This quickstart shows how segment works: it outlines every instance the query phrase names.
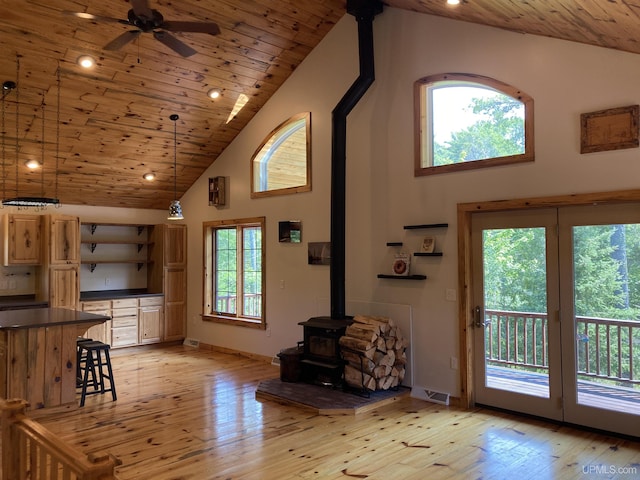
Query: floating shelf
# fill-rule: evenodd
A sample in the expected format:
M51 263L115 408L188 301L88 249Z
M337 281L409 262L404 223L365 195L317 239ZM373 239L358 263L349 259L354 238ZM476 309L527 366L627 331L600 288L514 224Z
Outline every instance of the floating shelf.
M403 242L387 242L386 245L390 247L401 246L403 246Z
M449 227L448 226L448 223L434 223L436 224L432 224L410 225L405 225L404 228L405 230L422 229L445 228Z
M136 264L138 271L146 264L154 263L153 262L142 260L83 260L80 264L89 265L91 273L93 272L98 264Z
M429 253L425 252L416 252L412 254L415 256L421 257L419 256L426 257L439 257L443 256L443 252L433 252Z
M427 278L426 275L408 275L404 276L385 274L378 274L377 277L383 279L407 280L424 280Z

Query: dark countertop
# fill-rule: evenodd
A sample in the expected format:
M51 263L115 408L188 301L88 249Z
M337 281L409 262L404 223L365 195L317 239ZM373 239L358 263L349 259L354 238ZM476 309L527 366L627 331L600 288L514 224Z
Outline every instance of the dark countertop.
M112 317L79 311L60 308L35 308L33 309L27 309L8 311L0 311L0 329L20 329L44 327L69 324L96 323L102 323Z
M121 290L88 291L80 292L80 301L105 300L127 298L134 298L152 296L163 296L163 293L151 293L144 289L125 289Z
M49 302L35 299L35 295L15 295L11 296L0 296L0 311L9 310L13 310L29 308L44 308L48 307L48 303Z

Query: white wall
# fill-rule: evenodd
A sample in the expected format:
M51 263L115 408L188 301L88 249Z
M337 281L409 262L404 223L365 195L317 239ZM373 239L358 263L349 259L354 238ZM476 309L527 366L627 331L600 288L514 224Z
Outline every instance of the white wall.
M445 300L445 290L457 288L456 204L463 202L639 188L640 166L637 149L580 155L580 113L639 103L640 56L632 54L515 33L388 8L375 19L376 81L348 118L347 269L347 300L411 306L413 326L414 384L459 396L458 372L450 368L450 358L459 356L457 303ZM345 16L219 158L181 200L189 227L189 260L188 335L207 343L270 356L302 339L302 332L297 323L315 315L325 314L329 289L329 268L306 265L306 242L330 240L330 151L331 111L357 76L357 26L353 17ZM515 86L534 97L536 159L534 163L423 177L413 177L413 82L420 77L447 72L484 74ZM238 218L265 214L267 221L267 332L202 322L202 221ZM312 111L313 192L255 200L249 199L249 163L252 153L271 130L289 116L307 110ZM375 274L388 271L393 251L385 245L389 241L404 241L411 251L426 232L406 233L402 225L449 222L449 229L437 233L437 243L444 252L443 258L412 258L412 272L429 275L425 282L378 280ZM229 205L220 209L207 206L207 178L220 175L229 178ZM301 219L303 244L278 244L277 221Z

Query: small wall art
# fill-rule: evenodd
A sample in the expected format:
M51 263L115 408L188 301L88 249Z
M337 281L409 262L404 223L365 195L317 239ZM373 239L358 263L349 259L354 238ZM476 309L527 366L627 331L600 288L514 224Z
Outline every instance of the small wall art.
M639 123L638 119L640 108L639 104L625 107L613 108L599 111L581 114L581 154L613 150L639 147Z
M420 250L420 252L425 253L433 253L435 249L435 237L431 236L427 236L423 238Z
M301 243L301 221L279 221L279 242L286 243Z
M311 265L330 265L331 253L331 246L330 242L308 242L308 263Z

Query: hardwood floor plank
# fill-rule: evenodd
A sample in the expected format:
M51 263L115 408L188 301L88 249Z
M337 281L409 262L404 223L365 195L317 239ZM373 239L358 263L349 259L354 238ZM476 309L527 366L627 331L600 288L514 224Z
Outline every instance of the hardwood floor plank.
M299 479L343 479L353 478L414 480L464 478L503 479L570 479L586 477L582 471L598 464L634 469L640 476L640 445L630 440L485 409L466 410L438 405L407 397L369 412L353 415L321 415L277 402L255 400L258 382L279 376L279 369L265 362L236 355L176 345L168 347L139 347L114 351L112 357L118 394L117 403L108 394L89 397L84 408L66 406L32 411L30 415L71 444L88 453L107 451L119 457L124 463L117 469L120 480Z

